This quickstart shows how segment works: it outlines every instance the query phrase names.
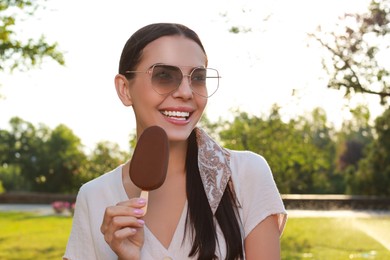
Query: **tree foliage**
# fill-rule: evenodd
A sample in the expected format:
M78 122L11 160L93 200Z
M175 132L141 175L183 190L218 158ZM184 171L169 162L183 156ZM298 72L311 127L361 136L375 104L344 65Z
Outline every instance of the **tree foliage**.
M337 148L337 170L342 171L346 170L349 167L353 167L354 170L357 170L358 166L358 162L364 157L363 152L367 145L373 141L373 130L369 122L370 118L370 112L367 107L360 105L350 111L353 116L352 120L344 121L340 130L337 137L338 141Z
M57 192L65 193L76 192L82 184L116 167L126 159L126 153L120 151L118 145L112 144L108 142L103 142L99 143L93 153L89 156L85 154L81 141L69 128L64 125L58 125L53 131L44 125L36 126L17 117L10 119L11 131L0 130L0 180L3 184L6 190L22 191Z
M250 115L246 112L236 111L232 121L220 120L215 124L206 118L200 123L227 148L239 150L249 150L264 156L270 166L281 193L306 193L323 194L328 193L379 195L390 195L390 174L389 170L390 156L389 130L390 114L388 109L381 117L377 117L374 130L369 123L369 110L361 106L352 111L352 119L344 122L341 130L336 131L332 125L328 123L324 109L316 108L310 114L286 121L282 120L278 106L274 105L268 115L258 116ZM36 126L16 117L10 120L11 131L0 130L0 180L7 191L15 191L76 192L82 184L115 168L126 161L130 156L128 152L121 151L118 145L110 142L99 142L89 155L84 153L81 141L68 127L62 124L51 130L45 125ZM130 144L135 145L135 134Z
M323 64L330 77L328 87L345 90L347 98L356 93L364 93L376 95L380 98L381 104L385 106L385 111L381 117L377 117L374 130L369 126L369 112L367 108L359 107L352 112L355 121L345 122L338 136L336 160L336 172L343 176L346 186L345 193L377 195L390 195L390 177L390 146L388 132L390 119L389 115L390 79L390 0L377 1L373 0L369 5L367 12L360 14L346 14L340 18L335 30L331 32L324 32L320 27L316 33L311 34L330 54L330 59L323 58Z
M42 35L34 39L30 38L23 41L17 31L15 26L34 15L38 8L43 5L42 0L2 0L0 3L0 72L9 70L11 72L16 69L24 70L32 68L40 64L44 57L48 57L63 65L64 63L64 58L62 53L58 49L58 43L47 43L44 35Z
M225 129L220 131L220 139L227 148L239 150L249 150L257 153L265 157L270 165L279 188L282 193L318 193L335 192L329 183L331 176L331 163L326 158L328 153L332 154L333 148L328 132L328 130L321 118L314 114L319 111L313 111L313 121L305 121L303 117L296 121L292 120L286 123L282 121L278 107L274 106L271 111L269 116L265 118L250 116L244 112L239 112L235 117L234 122L225 122Z
M83 163L84 157L82 150L80 139L74 135L72 131L64 125L60 125L52 131L46 126L42 125L38 128L28 122L16 117L11 119L11 131L8 135L8 156L1 162L3 166L11 166L18 171L11 173L12 179L21 180L24 185L17 185L16 189L37 191L58 192L64 192L72 190L77 185L73 181L75 176Z
M390 109L387 109L382 115L375 120L375 130L377 137L368 145L368 149L365 151L366 155L359 163L359 168L357 173L358 183L358 187L355 188L365 194L374 195L390 195Z
M379 95L382 104L386 104L390 95L390 65L388 62L390 55L390 0L385 0L381 1L373 0L370 4L367 12L362 14L346 14L340 18L336 28L331 32L325 32L319 27L317 32L309 35L316 39L330 54L329 60L324 57L323 62L324 69L328 72L330 78L328 85L330 88L343 89L348 97L355 93L365 93Z
M84 165L82 170L83 174L80 177L80 182L84 183L99 176L103 173L110 171L117 167L121 164L124 163L129 156L127 152L121 151L119 145L106 141L100 141L96 146L91 155L88 156L88 160Z

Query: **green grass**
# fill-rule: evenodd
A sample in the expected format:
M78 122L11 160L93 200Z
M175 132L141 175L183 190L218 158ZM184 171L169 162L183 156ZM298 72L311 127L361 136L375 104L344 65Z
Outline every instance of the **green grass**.
M390 259L390 251L375 239L368 235L364 229L362 229L362 224L378 238L385 238L389 237L390 231L390 217L362 219L348 218L289 218L287 225L282 237L282 259L288 260L303 259L330 260L347 259Z
M31 213L0 212L0 259L5 260L12 260L55 259L62 259L64 251L71 227L71 217L55 216L38 216Z
M390 217L382 218L357 219L347 218L290 218L282 237L282 260L307 259L326 260L351 259L390 259L390 251L375 239L367 234L367 230L378 237L388 239L390 232ZM64 216L38 216L31 213L0 212L0 259L4 260L61 259L64 252L67 240L70 232L72 218Z

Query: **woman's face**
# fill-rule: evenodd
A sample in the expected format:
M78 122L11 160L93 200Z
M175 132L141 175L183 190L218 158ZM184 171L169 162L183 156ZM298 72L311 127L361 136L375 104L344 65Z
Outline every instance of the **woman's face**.
M141 134L145 128L153 125L157 125L163 128L167 133L168 137L171 142L186 140L200 119L203 113L207 103L207 98L202 97L192 92L189 82L188 77L184 76L180 86L170 94L160 95L152 88L151 75L147 73L137 73L134 78L130 82L129 93L134 111L137 125L137 135ZM141 61L135 70L138 71L145 71L153 65L159 63L177 66L181 69L184 75L189 75L194 67L205 66L206 62L206 57L199 45L195 42L187 38L180 36L164 36L148 44L143 51Z

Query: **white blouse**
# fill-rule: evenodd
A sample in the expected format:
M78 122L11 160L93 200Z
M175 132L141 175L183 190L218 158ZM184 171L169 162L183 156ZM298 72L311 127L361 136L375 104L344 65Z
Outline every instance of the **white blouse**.
M100 229L106 207L111 206L128 199L122 180L122 165L115 169L83 185L78 194L72 228L64 257L73 260L101 259L102 260L117 259L116 255L105 241ZM263 157L249 151L230 151L230 160L231 176L235 193L240 204L239 213L242 225L243 239L263 220L267 217L274 214L278 215L280 235L283 231L287 218L287 213L267 162ZM188 232L183 244L183 239L187 209L186 203L179 222L169 247L165 248L147 227L147 222L144 228L145 241L141 253L141 259L151 260L174 259L180 260L189 259L188 254L191 250L192 242ZM216 254L219 259L224 259L226 254L225 242L221 230L217 226L218 244Z

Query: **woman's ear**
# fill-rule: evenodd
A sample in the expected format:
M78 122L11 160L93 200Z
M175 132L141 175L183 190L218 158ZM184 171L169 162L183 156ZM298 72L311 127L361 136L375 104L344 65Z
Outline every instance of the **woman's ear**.
M132 101L130 93L129 82L126 77L120 74L117 74L115 77L115 85L118 97L119 97L122 102L125 106L130 106L132 105Z

